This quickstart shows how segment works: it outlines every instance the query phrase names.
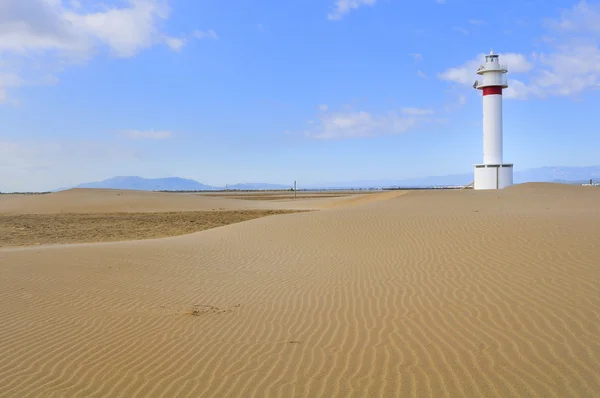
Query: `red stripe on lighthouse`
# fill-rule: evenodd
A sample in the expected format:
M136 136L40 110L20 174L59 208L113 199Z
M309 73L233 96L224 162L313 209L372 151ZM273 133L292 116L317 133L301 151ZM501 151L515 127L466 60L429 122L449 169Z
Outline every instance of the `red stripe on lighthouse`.
M498 95L502 95L502 87L500 86L491 86L489 87L484 87L483 90L483 96L496 94Z

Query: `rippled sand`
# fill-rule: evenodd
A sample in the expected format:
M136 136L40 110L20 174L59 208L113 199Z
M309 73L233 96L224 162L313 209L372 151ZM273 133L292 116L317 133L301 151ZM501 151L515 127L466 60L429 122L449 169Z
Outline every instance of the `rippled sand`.
M344 198L307 199L288 206L322 209L318 211L270 216L178 237L141 241L0 250L0 397L79 396L167 397L288 396L541 397L600 396L600 188L527 183L497 192L453 191L390 192ZM217 207L254 206L287 206L283 201L210 198ZM207 205L183 202L157 205L150 199L139 199L150 209Z

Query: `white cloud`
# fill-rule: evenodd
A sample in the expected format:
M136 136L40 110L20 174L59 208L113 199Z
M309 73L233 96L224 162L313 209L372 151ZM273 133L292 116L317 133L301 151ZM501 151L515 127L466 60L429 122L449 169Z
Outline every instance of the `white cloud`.
M3 1L0 6L0 49L1 53L11 52L23 54L39 51L54 50L65 51L87 51L92 47L89 38L84 35L78 35L77 31L64 17L63 13L64 9L59 5L54 5L42 0L22 0L18 1Z
M22 84L30 84L39 79L37 75L41 69L46 74L58 73L71 63L89 61L101 49L108 49L111 54L118 57L131 57L143 50L158 44L165 44L174 50L180 50L185 43L184 39L170 37L161 32L161 23L169 17L169 8L165 0L126 0L119 6L102 6L101 11L91 11L82 6L81 1L39 0L1 0L0 5L0 73L14 73L22 80ZM16 86L0 83L0 97L7 99L7 88ZM11 63L9 68L4 62Z
M362 6L369 5L367 6L372 6L376 4L377 0L336 0L333 11L328 14L328 20L339 20L346 14L353 10L357 9Z
M450 68L437 75L442 80L451 81L463 84L468 84L470 85L477 79L476 70L484 61L485 53L481 53L472 59L457 67ZM501 62L507 64L510 72L515 73L525 73L531 70L533 66L522 54L514 53L504 53L500 55L501 57Z
M169 37L165 37L165 41L168 46L174 51L179 51L185 46L186 42L186 40L181 38Z
M421 78L426 79L428 78L426 74L420 70L417 71L417 76Z
M475 58L466 62L462 65L457 67L453 67L448 69L443 72L438 74L438 79L464 84L468 84L474 81L476 77L475 72L482 61L480 57Z
M431 109L425 108L403 108L402 111L403 114L408 115L419 116L430 115L434 113L435 112Z
M600 34L600 3L590 4L584 0L569 9L563 10L559 20L548 19L544 22L550 29L573 33L594 34L597 38Z
M161 37L157 25L159 20L168 18L169 8L163 3L153 0L130 0L130 6L122 8L113 8L106 11L86 14L81 14L73 12L63 12L64 19L72 24L76 31L96 39L108 46L115 55L122 57L129 57L135 55L141 50L159 42Z
M327 140L373 137L386 135L403 133L424 123L439 122L442 120L432 117L433 111L428 109L410 108L403 108L400 113L393 111L381 114L375 114L364 111L346 111L336 112L322 109L317 121L313 121L311 130L304 132L304 136L309 138Z
M511 73L526 73L530 71L534 68L533 64L529 61L527 59L523 54L515 53L506 53L502 55L502 61L500 62L507 64L510 69Z
M436 0L436 3L441 4L445 4L445 0Z
M463 85L471 87L473 83L477 78L476 71L479 66L483 63L485 54L482 53L472 59L457 67L450 68L443 72L437 75L439 79L459 83ZM524 55L515 53L501 54L501 62L507 64L510 73L527 73L533 69L533 65ZM522 98L527 96L529 92L519 80L510 78L509 81L509 87L504 93L506 98Z
M423 60L423 58L422 54L418 53L411 53L410 55L414 60L415 62L419 62Z
M467 35L469 34L469 31L467 29L460 27L453 27L453 31L454 30L462 34Z
M542 42L549 46L546 51L532 53L528 55L515 53L501 54L501 63L508 63L509 75L509 87L505 92L506 98L523 99L534 97L542 98L552 96L575 96L587 90L595 90L600 88L600 49L597 44L600 39L600 3L590 4L584 0L569 9L563 10L559 19L547 19L544 24L549 30L548 34L542 37ZM451 68L438 75L440 79L459 83L470 86L476 78L475 71L483 61L483 53L458 67ZM523 74L514 78L511 74Z
M214 30L211 29L207 31L206 32L197 30L192 34L198 39L206 39L206 38L215 40L219 38L217 34Z
M46 0L20 0L4 2L0 16L0 50L27 53L52 50L91 52L98 42L104 44L118 56L132 56L141 50L159 42L161 37L157 26L159 21L168 18L169 10L165 3L154 0L128 0L127 6L121 8L113 7L101 12L86 13L73 11L81 7L75 7L71 10L64 7L61 2L50 2Z
M170 138L173 136L173 133L169 131L156 131L152 130L148 131L132 130L124 130L119 133L120 136L133 140L162 140Z
M326 104L320 104L319 106L319 110L323 112L324 112L328 110L328 105Z

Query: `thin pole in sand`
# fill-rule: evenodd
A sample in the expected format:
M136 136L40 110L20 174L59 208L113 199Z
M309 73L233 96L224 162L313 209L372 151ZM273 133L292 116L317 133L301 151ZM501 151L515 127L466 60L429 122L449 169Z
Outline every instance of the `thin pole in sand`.
M296 200L296 191L297 193L296 185L296 181L294 181L294 197Z

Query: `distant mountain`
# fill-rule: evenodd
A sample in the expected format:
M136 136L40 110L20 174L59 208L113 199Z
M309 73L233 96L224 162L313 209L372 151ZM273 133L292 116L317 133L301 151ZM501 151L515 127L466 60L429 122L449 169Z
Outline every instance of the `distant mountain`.
M468 173L407 179L391 180L366 180L346 182L336 182L312 185L311 188L317 188L322 189L329 188L333 189L346 188L374 188L397 187L421 187L444 186L463 186L473 181L473 172ZM547 167L519 170L514 172L514 181L516 184L528 182L551 182L572 183L589 182L589 179L600 180L600 166L591 166L589 167Z
M134 176L118 176L101 181L84 183L71 188L93 188L116 189L141 190L148 191L194 191L217 190L225 190L225 186L219 187L203 184L194 180L177 177L150 179ZM264 183L240 183L227 186L228 190L269 190L290 189L291 185L274 184ZM54 191L64 190L70 188L62 188Z
M148 191L157 191L161 190L178 191L211 190L222 189L215 187L209 186L190 179L175 177L152 179L148 179L135 176L119 176L96 182L84 183L76 186L73 188L95 188L118 189L143 190Z
M515 183L530 182L562 182L589 181L589 179L600 179L600 166L591 166L589 167L546 167L516 171L514 177Z
M160 191L186 191L225 190L225 186L218 187L206 185L193 180L176 177L151 179L134 176L120 176L101 181L81 184L73 188L103 188ZM418 187L453 186L463 186L473 181L473 172L468 173L397 180L364 180L345 182L336 182L321 184L304 185L300 182L297 189L327 189L360 188ZM535 182L549 182L576 183L589 182L589 178L600 182L600 166L592 166L588 167L544 167L514 171L514 183ZM270 190L291 189L293 185L261 183L241 183L226 186L230 190Z

